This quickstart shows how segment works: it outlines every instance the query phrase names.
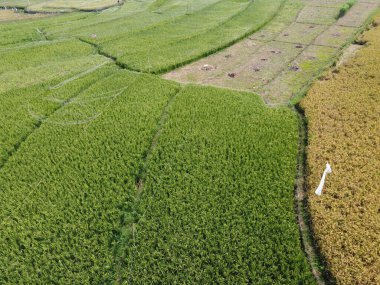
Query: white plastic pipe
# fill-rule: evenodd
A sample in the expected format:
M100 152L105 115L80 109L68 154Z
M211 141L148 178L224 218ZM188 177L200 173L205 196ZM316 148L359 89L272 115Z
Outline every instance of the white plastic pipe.
M327 163L322 178L318 187L315 192L316 195L320 196L322 193L323 187L325 182L326 176L327 174L332 172L332 171L331 167L329 163Z

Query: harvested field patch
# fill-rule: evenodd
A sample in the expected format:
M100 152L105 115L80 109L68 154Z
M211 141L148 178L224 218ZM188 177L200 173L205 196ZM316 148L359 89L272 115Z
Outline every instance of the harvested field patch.
M344 63L335 71L325 76L324 80L316 83L308 93L307 97L301 102L308 120L309 130L308 163L310 171L308 178L309 205L311 210L315 235L323 254L327 259L330 270L337 280L337 284L380 284L380 216L379 212L380 198L380 84L380 26L364 33L364 39L368 44L358 51L354 57ZM333 173L328 177L322 196L315 196L314 192L320 180L326 160L332 165Z
M197 83L253 92L258 92L269 105L285 105L294 97L298 97L319 73L331 63L340 50L355 34L358 28L341 26L337 24L336 16L343 1L332 1L316 5L314 1L287 1L274 19L261 30L251 35L244 42L236 44L228 49L210 56L164 75L165 78L185 83ZM378 5L370 4L366 9L367 16L373 12ZM215 68L206 71L202 70L202 66L209 64ZM366 18L360 18L359 22L364 25ZM247 48L250 39L254 48ZM231 53L228 51L233 51L234 56L224 57ZM347 13L342 19L350 17Z
M324 33L320 34L314 42L314 44L319 45L334 47L339 47L343 45L355 34L356 28L352 27L346 27L337 25L333 25L327 29Z
M252 57L265 43L247 39L226 49L223 51L212 56L210 56L195 62L180 69L175 72L164 75L164 78L181 82L205 82L209 80L216 79L220 77L224 78L226 74L236 68L237 64L239 66L246 64ZM208 65L211 68L203 68Z
M298 14L303 7L302 3L298 1L290 2L288 1L271 22L266 25L256 33L253 34L248 38L260 41L265 42L274 40L280 33L292 23L296 20Z
M339 8L330 7L310 6L306 6L300 13L297 18L297 22L304 23L312 24L329 25L333 24L336 20L336 16L339 12Z
M351 8L344 17L340 18L337 23L338 25L356 27L360 27L365 20L369 17L373 10L377 7L379 2L375 3L367 3L361 2L363 3L358 3Z
M265 84L274 78L276 74L286 67L301 51L295 47L295 44L287 43L282 43L273 41L264 45L256 52L254 56L250 58L243 64L239 66L236 66L232 69L225 71L235 73L236 75L232 80L223 74L218 77L205 80L203 82L207 84L222 86L235 89L248 90L255 91L261 84Z
M334 48L312 45L303 50L295 60L288 64L288 67L272 81L268 84L262 87L260 91L266 102L270 103L272 102L277 103L286 104L293 95L296 94L306 86L314 77L320 73L323 68L327 65L336 52Z
M348 0L317 0L319 1L311 0L302 0L302 2L308 5L312 6L329 7L333 7L337 8L338 7L340 8L342 4L346 2Z
M294 22L296 23L293 23L281 32L280 35L275 39L278 41L294 43L308 44L312 43L315 38L323 32L326 28L327 27L323 25L309 24L300 23Z

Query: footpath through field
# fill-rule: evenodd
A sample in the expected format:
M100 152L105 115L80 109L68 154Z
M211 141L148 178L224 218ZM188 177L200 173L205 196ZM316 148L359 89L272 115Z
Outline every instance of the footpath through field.
M340 9L347 0L325 0L319 1L306 0L288 1L272 22L259 31L248 38L220 52L168 73L163 77L184 83L195 83L223 87L252 92L260 94L268 105L284 105L303 91L321 71L329 65L347 43L365 23L368 18L379 6L380 0L359 0L342 18L336 19Z

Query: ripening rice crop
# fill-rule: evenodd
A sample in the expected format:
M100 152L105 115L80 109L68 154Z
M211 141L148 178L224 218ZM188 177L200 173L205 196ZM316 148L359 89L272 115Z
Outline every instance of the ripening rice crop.
M325 78L314 85L302 103L309 123L309 141L308 152L310 205L316 239L338 284L354 284L369 285L380 284L380 171L380 34L380 16L372 29L364 33L363 40L367 43L355 56ZM328 177L323 194L319 197L312 194L319 182L326 160L331 163L333 171Z
M55 111L45 118L37 128L25 138L17 150L0 169L0 284L111 284L114 280L114 250L117 246L123 214L128 203L133 199L135 188L135 177L145 153L149 147L163 108L170 97L177 92L177 85L146 75L139 75L115 68L112 73L106 74L100 79L94 75L95 82L89 86L88 82L82 81L82 92L74 88L71 98L64 92L60 94L50 94L50 99L65 100L64 104L59 104ZM42 104L48 98L40 96ZM38 106L34 105L34 111L38 114Z

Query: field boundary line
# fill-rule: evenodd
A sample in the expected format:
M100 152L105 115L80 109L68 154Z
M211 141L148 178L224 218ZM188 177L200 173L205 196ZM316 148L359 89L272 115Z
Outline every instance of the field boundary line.
M90 45L96 49L97 54L105 57L111 60L111 61L122 69L128 70L129 71L138 73L151 74L151 73L144 72L138 69L134 69L128 66L127 64L119 62L116 57L113 56L101 50L101 46L100 46L96 44L79 37L78 40L86 44Z
M298 143L297 166L295 193L295 202L294 200L297 223L299 228L299 234L301 241L301 246L306 256L313 275L316 281L317 285L332 285L337 283L328 268L326 260L322 254L316 241L313 229L311 215L308 205L307 178L307 154L308 136L307 121L304 114L304 111L298 104L292 108L298 117L299 133Z
M107 61L104 61L104 62L96 66L92 67L89 69L79 73L76 75L63 81L60 83L54 86L49 87L49 90L52 90L57 89L79 78L91 73L95 71L101 67L111 62Z

